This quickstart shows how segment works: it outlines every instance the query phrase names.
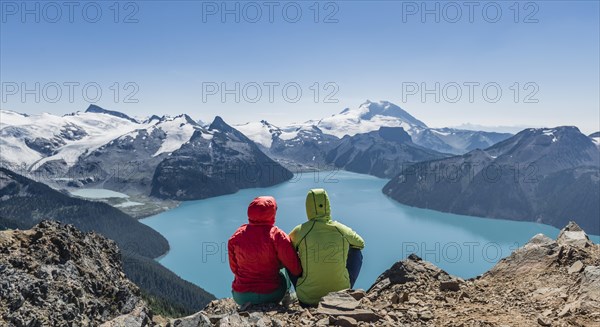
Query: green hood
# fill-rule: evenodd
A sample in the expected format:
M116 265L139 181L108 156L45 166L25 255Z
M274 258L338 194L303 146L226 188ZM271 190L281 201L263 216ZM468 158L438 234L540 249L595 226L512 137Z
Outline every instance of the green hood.
M330 220L330 204L329 199L327 193L324 189L311 189L308 193L306 199L306 211L308 219L311 220L315 219L322 220Z

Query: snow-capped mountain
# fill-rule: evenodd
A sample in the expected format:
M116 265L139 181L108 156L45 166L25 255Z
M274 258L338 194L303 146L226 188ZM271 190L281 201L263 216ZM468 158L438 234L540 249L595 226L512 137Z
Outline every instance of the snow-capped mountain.
M222 194L245 187L255 187L291 178L291 173L264 155L254 143L220 119L208 127L184 114L175 117L154 115L146 119L134 119L120 112L108 110L91 105L86 111L60 116L45 113L31 116L4 110L0 112L0 130L1 140L0 147L1 165L25 175L33 176L40 180L61 186L80 187L84 185L105 188L133 194L149 194L153 185L159 189L155 194L167 198L191 199ZM159 176L169 176L170 181L154 179L156 168L168 158L170 163L181 162L180 156L196 158L208 167L220 167L224 169L219 176L219 183L228 187L210 187L205 183L195 183L195 189L185 194L171 193L167 186L162 189L157 185L166 185L185 189L184 184L194 180L191 172L173 168L166 163L160 166ZM282 170L278 176L259 176L257 171L249 170L243 175L249 180L239 180L239 170L241 166L250 166L260 163L272 170ZM213 176L208 171L204 176ZM188 150L177 152L184 147Z
M311 124L294 124L281 128L271 124L264 120L258 123L253 122L241 125L236 125L235 128L242 132L249 138L259 145L261 149L272 157L279 159L286 159L305 164L316 165L321 165L325 163L325 157L327 153L339 140L336 136L323 133L323 131L316 126Z
M316 125L326 133L342 137L346 135L352 136L378 130L381 127L402 127L411 137L415 144L440 152L459 154L478 148L485 148L511 136L511 134L466 130L451 128L430 128L423 122L417 119L398 106L387 101L374 102L368 101L353 109L347 108L340 113L320 120Z
M94 150L119 136L139 128L140 124L129 119L105 113L97 112L93 109L89 112L79 112L69 115L59 116L46 113L35 115L27 115L5 110L0 111L0 153L3 164L22 170L32 170L48 161L57 160L63 160L69 165L74 164L81 155Z
M152 182L151 195L162 198L167 198L181 200L191 200L232 193L244 188L269 186L277 184L292 178L293 174L262 152L256 144L242 133L229 125L217 116L207 129L202 128L195 131L190 140L168 156L156 167Z
M195 131L202 130L201 126L188 116L184 114L175 117L165 116L161 118L149 119L146 125L122 135L99 147L80 156L75 164L68 169L68 176L78 179L86 177L85 183L101 182L103 187L129 193L146 192L150 186L156 166L169 155L188 142ZM55 168L59 163L53 162ZM37 169L43 168L49 171L43 166Z
M401 127L409 134L415 144L438 152L454 154L462 154L477 148L486 148L511 136L513 134L466 130L451 128L430 128L423 122L414 117L398 106L387 101L374 102L368 101L355 108L347 108L337 114L318 120L311 120L304 123L281 127L275 126L263 120L257 123L253 122L235 126L241 131L258 144L262 146L270 155L283 157L307 163L318 162L325 157L321 155L335 146L336 139L376 131L383 127ZM313 151L316 155L309 155L306 150Z
M387 101L373 102L368 100L357 108L347 108L338 114L319 120L316 124L325 133L334 135L340 138L346 135L352 136L378 130L381 126L390 127L402 127L410 136L428 128L425 123L415 118L399 107Z
M47 163L59 160L64 162L68 167L75 165L81 157L87 156L102 148L107 148L116 143L122 146L125 139L129 142L133 142L141 132L148 136L141 136L142 141L152 135L156 136L159 143L154 142L153 146L158 146L152 156L156 156L163 153L169 153L179 148L183 143L187 142L199 124L185 114L175 117L164 116L161 118L154 116L144 122L140 122L122 113L101 108L92 104L85 112L77 112L72 114L61 116L45 113L37 115L27 115L5 110L0 111L0 133L1 137L0 146L2 160L5 165L16 167L30 171L35 170Z
M282 130L278 127L271 124L265 120L261 120L260 122L251 122L244 124L238 125L234 125L236 129L241 132L256 143L257 145L261 146L266 149L270 149L272 145L274 138L278 137L282 134Z

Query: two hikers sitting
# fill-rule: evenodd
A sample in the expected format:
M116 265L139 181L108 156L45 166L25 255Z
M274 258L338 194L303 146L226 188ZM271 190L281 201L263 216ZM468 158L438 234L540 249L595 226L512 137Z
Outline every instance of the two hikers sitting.
M266 196L258 197L251 202L248 208L248 223L241 226L228 241L229 264L235 276L232 286L233 299L240 305L268 303L280 303L289 292L290 284L294 284L298 299L302 305L316 305L322 297L331 292L352 288L359 274L362 264L362 255L361 251L364 247L364 241L358 234L348 227L331 219L329 198L324 189L313 189L308 192L306 200L306 210L308 221L295 227L288 236L285 232L275 226L275 220L277 205L273 197Z

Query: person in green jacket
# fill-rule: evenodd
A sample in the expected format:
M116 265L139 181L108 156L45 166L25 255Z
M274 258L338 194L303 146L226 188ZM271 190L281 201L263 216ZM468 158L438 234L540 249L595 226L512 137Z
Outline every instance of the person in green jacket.
M361 251L365 245L364 240L350 228L338 222L331 219L329 197L324 189L312 189L307 193L306 204L307 222L295 227L289 235L293 246L298 252L303 270L302 274L297 280L293 280L299 301L305 305L316 305L322 297L331 292L351 288L359 274L362 263L362 255Z

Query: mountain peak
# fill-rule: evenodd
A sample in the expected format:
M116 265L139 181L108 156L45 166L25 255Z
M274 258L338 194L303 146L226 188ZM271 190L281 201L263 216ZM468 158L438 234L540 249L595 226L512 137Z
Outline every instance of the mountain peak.
M216 116L211 124L210 123L209 130L219 130L225 132L232 130L233 128L224 121L220 116Z
M90 104L88 108L87 108L85 112L88 113L100 113L110 115L128 120L135 123L138 123L138 121L123 113L117 111L109 110L103 108L93 104Z
M362 113L360 118L369 120L375 116L385 116L398 118L407 123L413 125L423 128L427 128L427 125L414 117L400 107L388 101L384 101L374 102L368 100L362 104L361 104L359 108L366 109L368 112Z
M345 109L338 114L327 117L320 120L315 124L325 133L330 134L340 138L346 135L352 136L357 134L366 133L379 130L380 126L397 127L403 127L411 136L423 130L428 128L426 124L411 115L398 106L388 101L371 102L369 99L358 107Z
M532 128L526 129L516 135L519 135L523 138L538 138L549 139L551 143L555 143L564 139L578 138L583 139L584 134L575 126L559 126L551 128Z

